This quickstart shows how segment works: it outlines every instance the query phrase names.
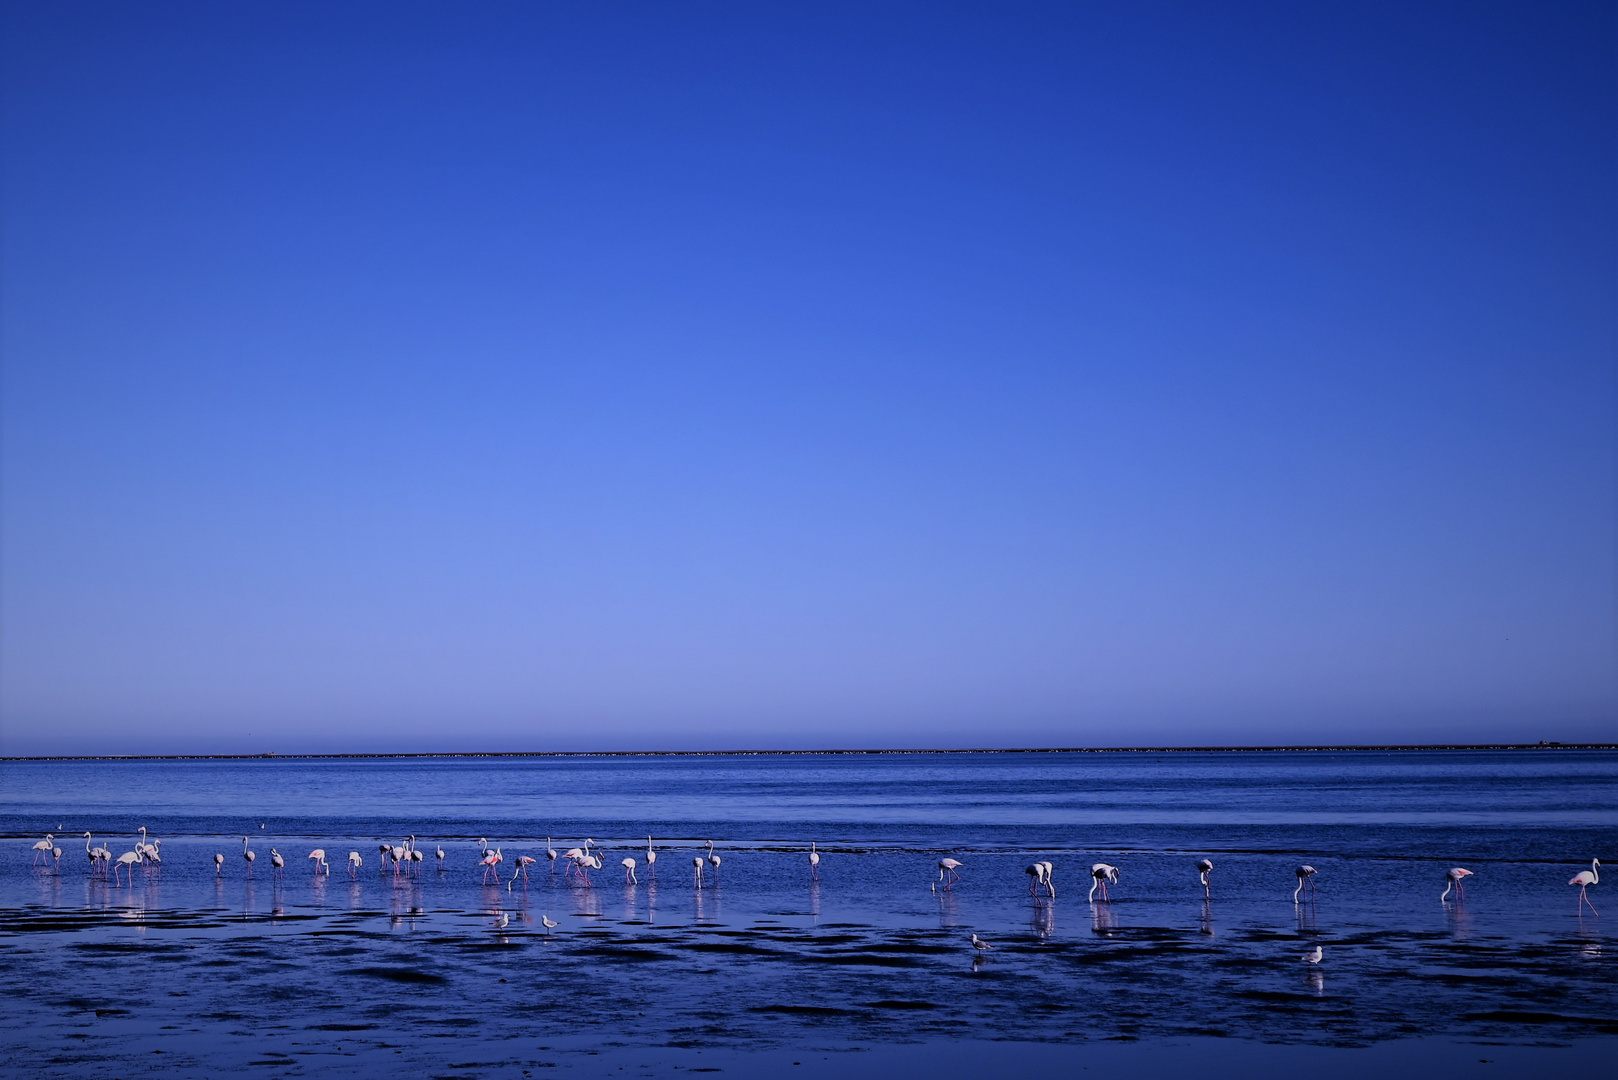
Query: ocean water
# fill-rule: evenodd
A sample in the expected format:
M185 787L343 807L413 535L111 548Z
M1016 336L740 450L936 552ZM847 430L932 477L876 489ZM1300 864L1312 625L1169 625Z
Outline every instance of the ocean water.
M1618 752L1555 750L1493 752L1052 753L0 762L0 969L6 988L0 1067L15 1075L538 1075L540 1070L646 1075L714 1068L739 1074L892 1074L906 1061L1006 1063L1006 1053L1105 1055L1113 1072L1219 1068L1331 1071L1333 1061L1296 1056L1443 1045L1406 1063L1427 1072L1460 1045L1470 1061L1613 1046L1618 1014L1612 931L1618 912L1598 884L1582 909L1567 878L1618 846ZM92 871L81 833L123 854L143 825L161 844L161 864L137 866L122 885ZM592 839L605 864L587 884L546 859L547 837L558 851ZM377 845L415 835L427 858L408 874L381 865ZM1031 896L1025 866L1053 862L1056 897ZM1120 868L1107 900L1088 897L1094 862ZM1440 900L1449 866L1473 869L1464 899ZM35 867L30 845L53 830L64 854ZM504 855L495 884L477 867L481 838ZM1316 867L1314 895L1293 902L1299 863ZM960 860L959 883L939 888L937 861ZM1206 899L1193 864L1205 856L1216 863ZM722 865L694 875L711 839ZM317 874L306 854L325 849L332 872ZM812 841L822 856L817 880L806 858ZM513 880L518 855L539 860ZM995 946L978 955L971 933Z

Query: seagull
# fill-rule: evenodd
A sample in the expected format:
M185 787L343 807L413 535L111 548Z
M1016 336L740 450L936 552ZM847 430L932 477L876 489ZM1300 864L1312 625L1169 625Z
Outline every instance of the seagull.
M1302 955L1302 960L1311 964L1320 964L1323 956L1323 951L1321 946L1317 945L1311 952Z
M970 940L973 947L980 954L993 950L994 946L985 940L980 938L976 933L973 933Z
M554 928L560 924L556 921L552 920L546 915L542 915L541 921L547 932L548 933Z
M510 921L509 912L501 911L496 924L499 929L504 929L508 927Z

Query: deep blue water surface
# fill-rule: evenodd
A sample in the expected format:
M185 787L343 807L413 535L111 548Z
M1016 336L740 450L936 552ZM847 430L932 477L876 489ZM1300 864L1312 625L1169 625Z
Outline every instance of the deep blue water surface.
M515 1075L598 1051L644 1053L825 1048L984 1036L1068 1044L1107 1039L1233 1039L1311 1045L1370 1045L1419 1035L1526 1044L1565 1043L1618 1033L1618 1001L1602 885L1581 913L1567 878L1603 854L1618 857L1618 753L1546 750L1538 752L1038 754L0 762L0 829L13 853L0 858L0 969L9 985L7 1066L27 1075L77 1075L92 1061L184 1074L388 1071L403 1054L418 1074ZM89 866L82 832L122 855L145 825L162 854L118 885ZM593 838L604 859L588 885L549 866L546 837L560 850ZM380 864L377 845L411 835L428 854L413 873ZM1100 860L1121 868L1109 902L1089 902L1089 867ZM1056 865L1056 898L1030 896L1025 867L1037 858ZM482 837L503 853L499 884L485 884L476 863ZM1473 869L1464 901L1440 902L1445 869ZM723 864L696 887L692 863L712 839ZM1293 904L1298 863L1317 867L1315 899ZM63 856L34 867L29 846L54 831ZM960 884L936 889L938 858L962 861ZM1192 864L1204 856L1217 864L1206 900ZM538 858L527 879L510 880L519 854ZM317 875L306 854L325 849L333 872ZM967 942L975 931L997 947L979 958ZM823 854L818 882L806 862L811 840ZM1318 943L1325 958L1317 967L1300 958ZM364 861L352 877L343 859L353 849ZM258 854L249 875L240 838ZM633 885L619 862L637 859ZM646 866L648 833L660 857Z

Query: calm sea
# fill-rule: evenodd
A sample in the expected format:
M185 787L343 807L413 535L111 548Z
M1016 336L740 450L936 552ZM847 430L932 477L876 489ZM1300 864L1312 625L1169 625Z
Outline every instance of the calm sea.
M413 1072L516 1076L583 1052L889 1045L977 1037L1064 1042L1206 1038L1309 1045L1370 1045L1420 1035L1531 1045L1618 1034L1618 993L1603 885L1581 913L1567 878L1618 847L1618 752L1541 750L1506 752L1061 753L0 762L0 955L7 995L8 1067L33 1075L81 1075L90 1061L171 1072L388 1071L405 1055ZM161 863L137 866L121 886L91 871L82 832L122 855L143 825L161 844ZM604 862L588 886L546 859L547 837L558 851L592 839ZM380 865L377 845L414 835L427 856L412 874ZM1056 898L1030 896L1026 866L1037 859L1054 864ZM1107 902L1087 899L1094 862L1120 868ZM1439 901L1450 866L1473 869L1464 900ZM476 867L481 838L503 853L496 885ZM64 854L34 867L30 845L50 830ZM1316 867L1314 899L1294 904L1298 864ZM960 883L939 890L937 861L960 860ZM1196 880L1197 859L1214 860L1210 899ZM308 852L325 849L332 873L315 874ZM511 880L520 854L538 858L525 879ZM697 888L693 861L718 855ZM968 942L975 932L996 946L980 957ZM822 856L817 880L806 858L812 841ZM249 875L241 838L258 854Z

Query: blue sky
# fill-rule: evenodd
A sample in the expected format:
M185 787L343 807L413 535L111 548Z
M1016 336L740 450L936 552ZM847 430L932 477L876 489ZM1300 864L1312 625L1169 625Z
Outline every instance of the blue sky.
M1615 18L1611 5L1294 6L561 4L67 5L5 6L0 361L0 752L637 749L1603 739L1618 731L1618 450Z

